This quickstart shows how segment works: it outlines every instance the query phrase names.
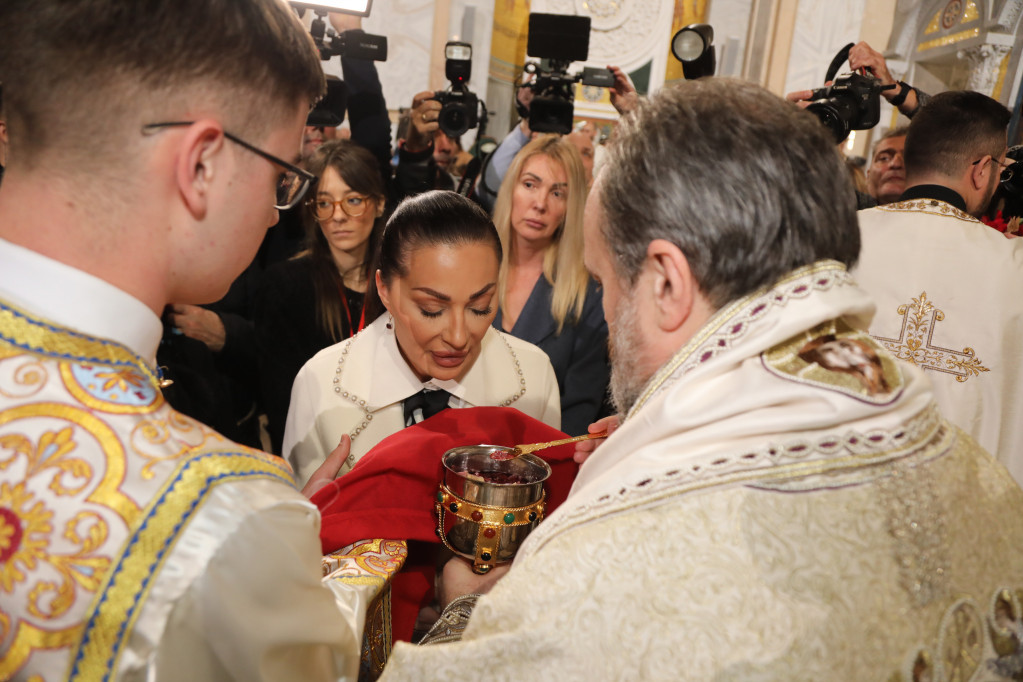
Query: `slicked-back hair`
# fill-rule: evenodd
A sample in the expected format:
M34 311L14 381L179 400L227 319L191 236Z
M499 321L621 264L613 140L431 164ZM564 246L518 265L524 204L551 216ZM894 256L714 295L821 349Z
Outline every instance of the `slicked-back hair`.
M282 0L3 0L0 4L0 80L4 81L12 159L31 165L43 155L58 153L70 164L103 154L115 159L138 134L140 125L223 112L221 124L236 134L259 137L284 121L301 103L314 104L326 87L313 42L288 4Z
M997 159L1006 147L1006 131L1011 115L1006 107L992 98L974 91L947 91L934 96L914 116L909 126L904 152L904 157L907 177L923 174L939 174L952 178L959 178L975 160L989 154Z
M502 259L502 246L495 227L489 216L480 206L455 192L434 190L407 198L398 205L387 222L380 240L374 262L374 271L379 271L382 281L389 284L394 278L408 276L410 255L414 250L441 245L454 246L472 244L484 244L493 247L498 266ZM367 299L369 305L367 317L381 313L383 308L373 277Z
M817 118L757 86L736 80L710 78L691 81L660 91L619 124L600 177L602 206L605 212L603 234L621 279L631 287L637 281L650 241L663 238L682 250L704 297L716 308L769 284L791 270L824 259L833 259L852 267L858 256L860 243L854 191L832 141Z

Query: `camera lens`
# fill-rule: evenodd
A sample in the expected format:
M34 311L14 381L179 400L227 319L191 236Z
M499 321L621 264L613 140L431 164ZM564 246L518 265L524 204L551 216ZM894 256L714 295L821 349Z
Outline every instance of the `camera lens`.
M439 125L442 131L451 137L459 137L467 131L469 127L465 107L460 103L448 103L443 107L439 117Z
M850 131L847 107L835 106L841 104L836 98L814 101L806 109L814 114L831 132L836 143L840 143L846 139Z

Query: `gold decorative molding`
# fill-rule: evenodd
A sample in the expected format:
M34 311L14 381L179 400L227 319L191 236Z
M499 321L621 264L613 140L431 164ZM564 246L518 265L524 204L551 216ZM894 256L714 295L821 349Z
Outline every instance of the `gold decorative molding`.
M968 39L980 36L980 27L975 28L962 31L939 38L934 39L920 43L917 48L917 52L922 52L936 47L940 47L961 42Z

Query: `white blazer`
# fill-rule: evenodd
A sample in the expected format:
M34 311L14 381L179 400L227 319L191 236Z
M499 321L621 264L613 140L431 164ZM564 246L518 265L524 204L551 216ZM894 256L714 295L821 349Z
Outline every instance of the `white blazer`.
M358 459L384 438L404 428L403 400L426 387L443 389L452 394L450 407L511 406L555 428L560 428L559 386L547 355L534 345L490 328L482 339L480 355L461 381L420 381L401 356L393 330L386 328L387 316L382 316L357 335L320 351L303 366L294 382L283 442L283 453L293 467L299 486L304 484L347 432L352 439L352 450L339 475L348 472Z

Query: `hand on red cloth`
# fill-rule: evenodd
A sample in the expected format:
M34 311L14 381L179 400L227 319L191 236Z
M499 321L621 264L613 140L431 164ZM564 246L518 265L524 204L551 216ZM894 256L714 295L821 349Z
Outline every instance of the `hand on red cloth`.
M436 533L435 496L442 477L441 456L452 447L477 444L513 445L562 439L565 434L512 408L500 407L480 407L446 410L420 423L404 429L383 440L359 460L350 472L319 490L312 498L322 514L321 539L324 555L359 540L373 538L400 539L441 545ZM420 606L431 599L435 564L432 556L425 556L410 545L409 560L392 584L392 631L395 638L409 641ZM548 515L565 500L579 466L573 461L574 446L570 444L537 452L552 468L551 478L546 482Z

